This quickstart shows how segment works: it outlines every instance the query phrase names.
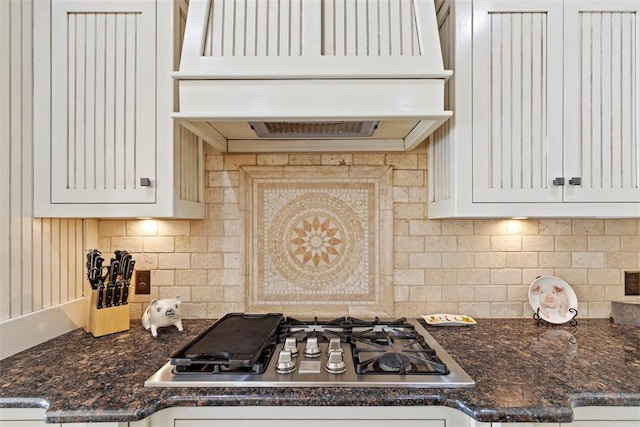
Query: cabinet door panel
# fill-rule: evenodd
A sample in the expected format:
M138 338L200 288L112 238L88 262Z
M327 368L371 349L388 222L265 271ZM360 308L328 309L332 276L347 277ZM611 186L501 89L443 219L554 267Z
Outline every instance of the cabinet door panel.
M349 419L345 420L335 419L320 420L312 419L266 419L244 420L237 420L223 419L219 420L195 419L191 420L179 419L175 419L175 427L297 427L301 425L305 425L311 427L326 427L328 424L336 427L386 427L391 424L401 427L445 427L445 420L380 420L376 419L368 420L359 420Z
M561 188L552 186L553 177L562 175L562 101L561 97L562 57L562 3L555 1L482 1L474 2L473 79L473 184L474 202L552 202L561 200Z
M627 0L604 2L600 1L566 0L565 5L565 168L567 177L581 177L581 185L566 187L565 201L584 202L638 202L640 198L640 137L639 132L640 56L639 1Z
M631 421L609 420L585 421L580 421L578 420L571 423L562 423L560 427L601 427L605 426L610 427L638 427L638 421Z
M51 203L152 203L156 201L153 187L140 186L140 178L149 178L155 181L156 172L155 143L155 3L150 1L76 1L54 0L52 4L51 35L52 58L51 75Z

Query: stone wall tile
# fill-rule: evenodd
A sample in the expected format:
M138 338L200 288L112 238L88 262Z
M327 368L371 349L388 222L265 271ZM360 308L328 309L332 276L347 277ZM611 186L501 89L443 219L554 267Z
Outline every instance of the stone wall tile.
M572 219L540 219L540 235L572 235Z
M173 252L175 246L173 237L161 237L156 236L152 237L143 237L143 252Z
M120 236L126 236L125 227L125 221L121 220L101 220L98 224L98 232L99 236L115 237Z
M425 252L455 252L457 249L457 238L454 236L428 236L424 238L425 244Z
M190 268L190 259L191 255L188 253L159 253L158 265L159 269L186 269Z
M522 236L492 236L490 240L490 247L491 251L505 251L509 252L520 251L522 250Z
M604 234L605 230L605 220L601 219L573 219L572 232L575 235L600 235Z
M415 220L409 220L409 233L414 236L425 235L440 235L442 229L441 225L442 225L441 221L436 220L420 219Z
M491 270L489 269L469 268L471 269L458 269L458 285L486 285L490 284L491 278Z
M489 252L485 253L475 253L475 264L476 268L502 268L506 267L506 253L500 252Z
M475 259L473 252L443 252L442 255L442 267L445 268L468 269L473 268Z
M142 237L112 237L111 240L110 248L107 253L103 253L103 256L107 262L104 264L106 265L110 258L116 250L126 250L132 253L139 252L143 252L144 241Z
M194 236L182 237L175 237L175 252L186 252L190 253L195 252L207 252L207 237L203 236Z
M442 253L409 253L409 267L413 269L418 268L426 269L427 268L438 268L442 266Z
M474 234L474 224L473 220L467 220L463 219L457 220L451 220L445 219L441 220L442 224L442 235L470 236Z
M540 260L545 253L531 252L517 252L513 253L506 253L506 266L509 267L530 268L535 267L542 266Z
M610 252L615 251L619 251L621 245L619 236L590 236L587 238L588 244L588 251L606 251Z
M540 267L547 268L570 268L572 265L572 256L571 252L543 252L539 254Z
M527 251L553 251L555 244L555 240L553 236L522 236L522 250Z
M522 271L519 269L499 268L501 269L491 269L491 284L498 285L516 285L522 283Z
M638 227L639 227L637 219L605 219L605 234L610 235L626 235L628 236L638 234Z
M601 268L605 266L605 254L602 252L573 252L572 255L572 268Z
M486 252L490 250L490 236L457 236L457 243L458 241L457 247L458 251L467 252Z
M507 286L487 285L481 286L474 286L475 301L488 301L492 302L497 301L506 301L507 297Z

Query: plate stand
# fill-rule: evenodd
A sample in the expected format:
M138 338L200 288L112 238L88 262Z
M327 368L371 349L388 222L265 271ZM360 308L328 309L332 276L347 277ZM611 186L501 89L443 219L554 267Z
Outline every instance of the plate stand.
M557 326L561 324L552 323L545 320L540 316L540 307L534 312L533 317L536 322L536 326L540 326L541 324L547 326ZM573 314L572 318L562 324L569 322L568 323L573 327L577 326L578 322L576 318L578 314L577 309L573 308L569 308L569 312Z

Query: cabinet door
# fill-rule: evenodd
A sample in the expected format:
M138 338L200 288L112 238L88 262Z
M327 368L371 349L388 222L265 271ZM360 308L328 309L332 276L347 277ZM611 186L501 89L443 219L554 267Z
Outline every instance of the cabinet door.
M155 203L154 186L141 186L140 178L148 178L154 183L156 174L155 89L156 84L155 31L155 2L144 0L75 1L53 0L51 4L51 139L50 152L51 170L51 203Z
M640 27L640 2L636 0L565 0L565 38L565 177L581 177L581 184L566 186L565 201L580 202L640 202Z
M562 175L562 2L551 0L477 0L473 5L473 202L558 202L562 200L562 187L553 185L553 179Z
M382 420L375 419L369 420L345 419L328 419L324 420L314 419L270 419L238 420L222 419L224 420L204 419L191 420L183 419L175 419L175 427L298 427L302 425L313 427L325 427L329 425L336 427L386 427L392 424L398 427L445 427L445 420Z

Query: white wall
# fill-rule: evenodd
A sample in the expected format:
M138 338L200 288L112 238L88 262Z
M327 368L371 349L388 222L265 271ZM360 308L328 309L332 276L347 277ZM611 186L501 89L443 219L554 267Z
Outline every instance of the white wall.
M83 222L77 219L36 219L32 217L33 207L33 103L33 0L0 0L0 331L3 347L1 356L6 355L6 345L11 343L8 339L11 330L19 327L14 319L24 319L25 316L81 298L83 281ZM53 332L56 325L50 325ZM15 322L7 323L11 318Z

